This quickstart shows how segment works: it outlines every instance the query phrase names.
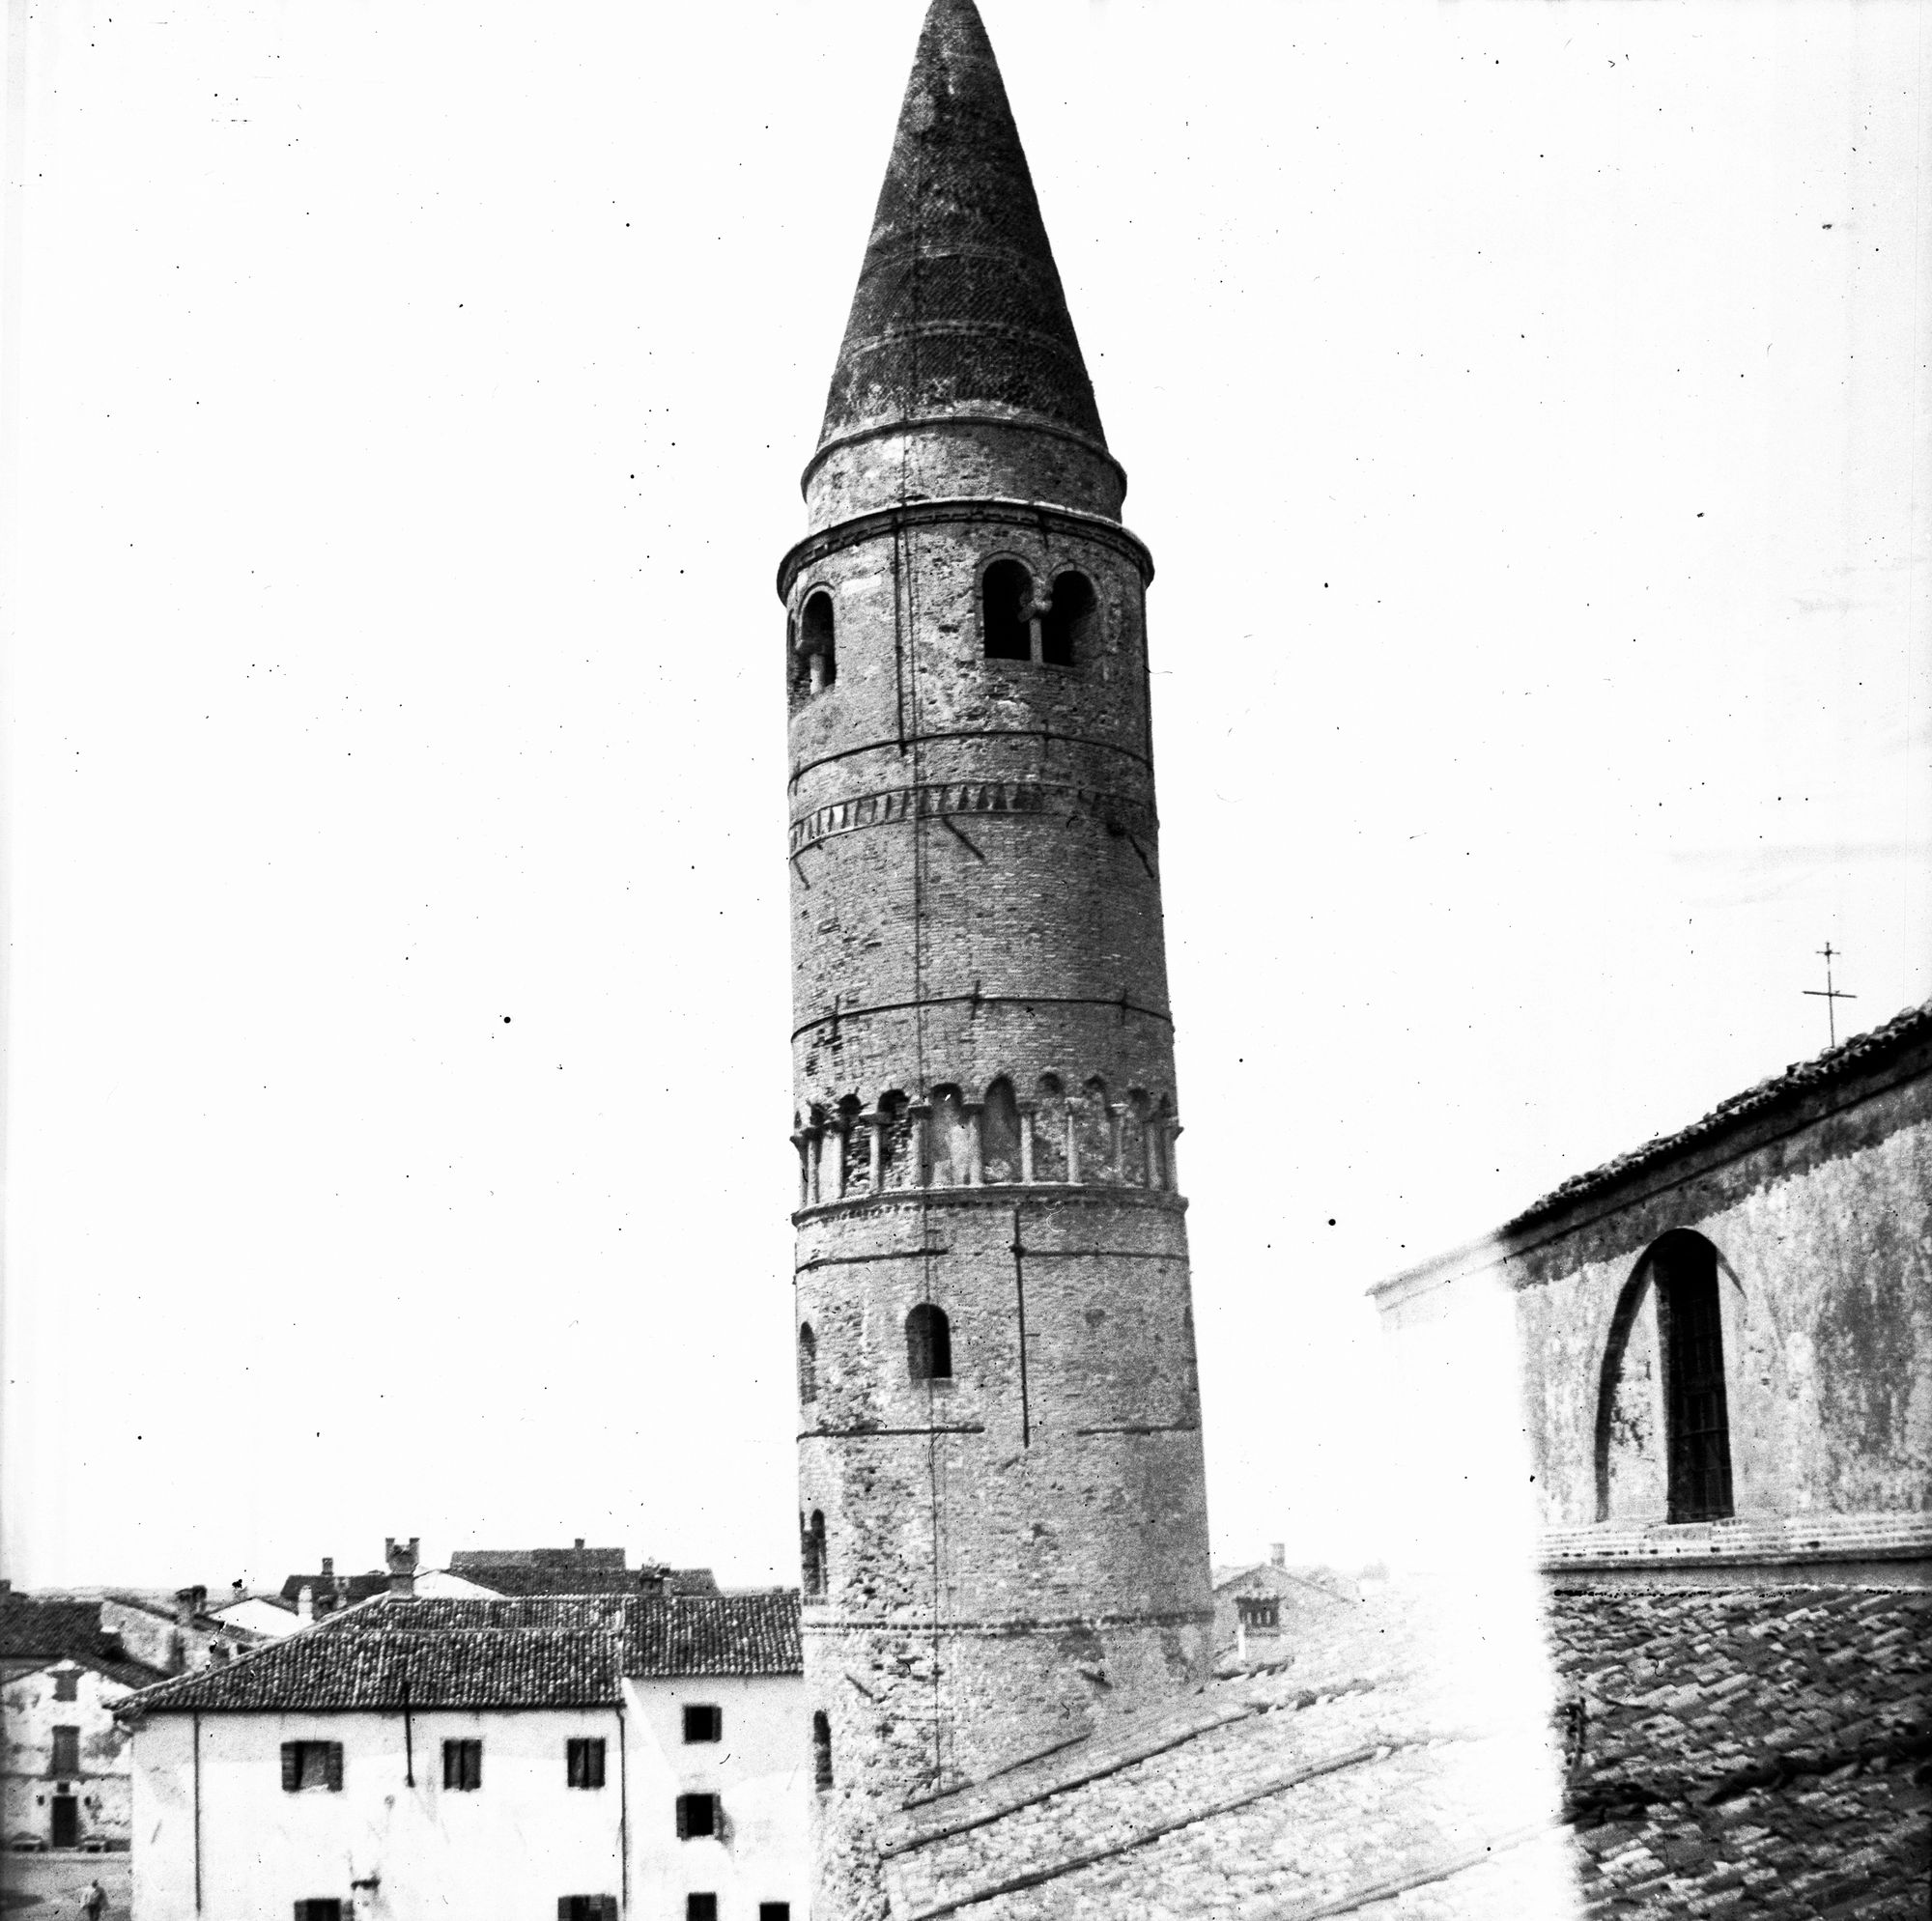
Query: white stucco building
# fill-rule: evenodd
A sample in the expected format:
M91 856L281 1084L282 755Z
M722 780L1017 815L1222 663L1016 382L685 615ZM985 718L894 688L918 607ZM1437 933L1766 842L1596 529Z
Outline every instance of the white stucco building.
M256 1921L264 1913L316 1921L370 1921L462 1913L581 1921L804 1921L812 1771L810 1719L802 1694L797 1595L776 1590L756 1595L492 1599L378 1596L229 1666L148 1689L120 1709L132 1734L135 1921Z

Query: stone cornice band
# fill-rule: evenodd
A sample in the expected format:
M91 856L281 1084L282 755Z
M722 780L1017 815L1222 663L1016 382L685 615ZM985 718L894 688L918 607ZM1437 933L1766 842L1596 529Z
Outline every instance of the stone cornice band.
M807 536L784 555L778 572L777 590L781 602L786 602L801 571L831 554L878 536L910 527L936 525L964 521L1070 532L1109 545L1136 564L1145 585L1153 579L1153 564L1149 548L1120 523L1101 516L1041 502L988 496L966 496L909 501L858 516Z

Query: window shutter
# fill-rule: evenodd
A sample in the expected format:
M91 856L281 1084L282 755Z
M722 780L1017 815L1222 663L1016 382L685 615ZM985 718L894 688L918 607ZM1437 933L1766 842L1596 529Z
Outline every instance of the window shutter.
M282 1787L285 1792L297 1792L300 1786L299 1769L300 1751L298 1743L286 1742L281 1745L281 1764ZM300 1911L301 1904L298 1903L298 1921L301 1921Z
M572 1896L560 1896L557 1902L557 1921L572 1921Z
M690 1838L690 1797L680 1795L676 1802L676 1827L677 1837L681 1840Z
M338 1742L326 1743L326 1777L327 1790L337 1792L342 1791L344 1778L343 1760L344 1752L342 1743Z
M605 1786L606 1774L606 1742L601 1738L591 1741L588 1762L588 1786L600 1790Z

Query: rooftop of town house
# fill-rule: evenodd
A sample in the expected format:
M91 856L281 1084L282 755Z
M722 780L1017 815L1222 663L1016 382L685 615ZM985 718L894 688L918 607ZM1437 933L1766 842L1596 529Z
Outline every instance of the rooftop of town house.
M469 1549L452 1552L447 1572L505 1596L628 1594L717 1594L717 1582L710 1568L678 1569L649 1562L635 1569L626 1567L626 1550L621 1547L588 1547L581 1540L569 1548Z
M128 1657L119 1635L102 1628L100 1600L67 1597L42 1597L0 1590L0 1668L10 1680L66 1659L87 1666L131 1687L141 1688L160 1678L160 1671Z
M409 1597L385 1594L329 1616L310 1630L204 1672L147 1689L124 1706L130 1713L387 1709L411 1708L526 1709L615 1706L626 1679L749 1678L794 1675L802 1670L797 1592L773 1590L752 1594L469 1599Z

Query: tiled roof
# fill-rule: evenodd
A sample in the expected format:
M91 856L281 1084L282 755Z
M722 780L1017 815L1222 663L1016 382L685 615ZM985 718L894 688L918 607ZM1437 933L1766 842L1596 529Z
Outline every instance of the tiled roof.
M1837 1588L1650 1591L1625 1587L1556 1593L1547 1608L1552 1689L1505 1700L1514 1680L1536 1679L1533 1623L1494 1619L1445 1584L1408 1587L1298 1620L1279 1667L1228 1680L1148 1713L1117 1716L1085 1740L907 1809L884 1828L893 1921L1100 1921L1216 1916L1283 1921L1345 1914L1386 1921L1546 1921L1574 1914L1626 1921L1724 1916L1724 1921L1921 1921L1932 1883L1932 1593Z
M497 1599L378 1597L237 1661L151 1689L127 1707L140 1712L393 1709L402 1707L406 1682L412 1707L527 1709L615 1705L625 1678L782 1676L801 1672L798 1595L779 1590L738 1596Z
M1525 1229L1579 1201L1670 1160L1700 1144L1878 1068L1916 1048L1932 1044L1932 1002L1903 1010L1884 1026L1848 1041L1726 1100L1697 1121L1669 1135L1659 1137L1597 1168L1569 1178L1505 1225L1504 1233Z
M1542 1696L1492 1686L1492 1667L1470 1657L1465 1620L1425 1589L1310 1611L1297 1624L1285 1665L1213 1684L1153 1712L1113 1717L1085 1740L908 1810L887 1828L887 1878L894 1921L935 1921L956 1913L974 1921L1176 1921L1205 1915L1289 1921L1339 1913L1561 1917L1571 1874L1556 1822L1558 1780Z
M934 0L924 22L827 404L820 446L853 431L910 416L963 411L1042 421L1104 443L1100 419L996 60L973 0Z
M1656 1591L1615 1588L1557 1593L1551 1603L1552 1638L1579 1751L1567 1790L1587 1913L1638 1921L1707 1912L1773 1921L1803 1916L1921 1917L1932 1908L1932 1592L1817 1587Z
M128 1658L118 1636L102 1630L100 1601L65 1598L39 1599L31 1596L8 1592L0 1595L0 1663L37 1667L63 1658L82 1662L132 1687L143 1687L159 1678L160 1671Z
M362 1574L345 1575L315 1573L311 1574L296 1573L286 1578L280 1591L281 1598L291 1603L298 1602L302 1588L308 1588L318 1608L331 1605L338 1589L352 1604L387 1591L390 1576L384 1571L371 1570Z
M624 1549L459 1551L451 1555L449 1573L506 1596L582 1595L716 1594L719 1588L709 1568L678 1569L655 1567L626 1568Z

